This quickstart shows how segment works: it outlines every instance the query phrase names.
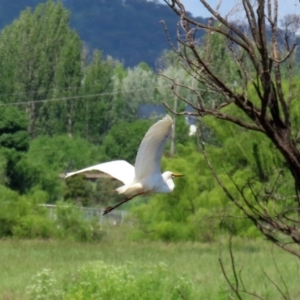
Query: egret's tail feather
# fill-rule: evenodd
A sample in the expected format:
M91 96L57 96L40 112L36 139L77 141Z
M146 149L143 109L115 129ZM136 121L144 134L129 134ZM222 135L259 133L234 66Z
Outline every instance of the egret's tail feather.
M119 193L117 194L124 194L128 188L128 186L126 185L124 185L120 187L115 190Z
M137 194L142 192L142 185L139 183L135 183L137 184L129 185L124 185L116 189L116 191L120 194L130 195Z

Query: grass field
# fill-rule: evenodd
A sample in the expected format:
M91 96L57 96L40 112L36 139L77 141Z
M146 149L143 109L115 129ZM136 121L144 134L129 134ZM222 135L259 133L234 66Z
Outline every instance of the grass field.
M104 237L102 241L96 244L80 243L68 241L11 240L0 240L0 291L1 299L28 299L25 293L26 288L31 282L32 276L46 268L52 270L57 278L66 281L70 275L84 265L101 261L110 266L121 266L129 262L142 270L143 266L155 264L162 262L166 264L173 274L184 275L193 282L196 293L194 299L231 299L227 296L229 291L219 266L220 248L230 278L233 278L230 268L229 254L227 250L228 244L226 238L220 242L210 244L196 243L185 243L139 242L133 242L127 239L121 228L117 227L110 231L108 236ZM293 257L263 241L250 241L238 239L233 241L237 269L240 270L245 284L249 289L258 293L266 299L282 299L276 288L271 281L275 282L284 290L283 278L289 290L291 299L299 299L300 295L299 275L299 261ZM274 265L273 256L277 259L277 266ZM277 274L279 269L281 275Z

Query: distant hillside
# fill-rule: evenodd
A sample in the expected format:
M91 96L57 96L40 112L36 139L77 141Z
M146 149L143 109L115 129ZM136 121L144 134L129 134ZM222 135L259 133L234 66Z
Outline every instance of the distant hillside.
M160 21L164 20L169 27L170 35L175 39L176 31L177 17L166 5L158 4L144 0L64 0L65 6L71 10L71 25L79 34L81 38L90 49L99 49L103 51L104 55L109 55L121 61L127 66L134 66L143 61L155 68L155 61L161 54L163 50L169 48L163 27ZM42 1L34 0L11 1L5 0L0 0L0 29L11 23L14 19L18 17L19 13L27 7L34 7Z

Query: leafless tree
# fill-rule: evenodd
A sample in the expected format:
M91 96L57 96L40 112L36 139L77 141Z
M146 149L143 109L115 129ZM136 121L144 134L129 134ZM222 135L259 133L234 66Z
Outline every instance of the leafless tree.
M281 25L284 29L285 27L286 32L290 32L292 34L296 34L300 27L300 15L298 14L289 14L284 16L283 20L281 20Z
M299 85L295 79L297 71L296 60L296 47L295 28L298 18L287 18L283 28L279 28L278 13L279 9L277 0L241 0L240 5L235 7L227 16L222 16L218 11L221 0L214 9L204 0L198 0L212 16L205 24L188 14L181 0L163 0L178 16L178 25L177 44L172 43L172 37L168 37L170 43L177 54L182 66L198 83L201 89L181 85L173 78L169 77L174 87L178 85L184 88L192 90L197 96L197 102L193 102L177 93L178 89L173 88L174 93L183 101L195 108L193 113L173 111L177 114L187 114L203 117L209 115L222 120L233 123L247 130L259 132L267 137L281 154L290 173L294 183L289 199L281 198L281 202L285 203L278 212L275 208L272 212L268 209L267 203L280 198L276 191L278 183L282 179L280 169L276 178L266 192L263 187L259 190L255 189L251 178L243 186L235 185L240 194L238 198L232 194L222 182L211 163L203 145L203 150L209 167L225 193L234 204L251 220L264 236L278 246L300 258L300 195L300 153L297 143L300 128L292 119L292 106L299 98ZM238 75L238 79L235 83L230 80L221 72L224 65L216 62L213 56L213 46L212 42L214 35L218 37L231 61L230 68L224 72L234 71ZM217 105L211 105L212 101L207 101L207 94L220 97ZM236 21L232 18L237 11L243 20ZM198 34L201 30L205 32L205 38L199 40ZM246 189L251 191L251 199L247 196ZM255 90L249 94L250 87ZM165 29L168 36L168 30L165 24ZM228 110L232 106L236 109Z

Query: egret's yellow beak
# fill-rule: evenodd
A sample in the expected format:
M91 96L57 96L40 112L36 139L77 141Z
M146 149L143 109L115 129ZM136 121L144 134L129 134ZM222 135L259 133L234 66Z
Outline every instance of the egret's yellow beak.
M185 175L182 174L172 173L172 177L182 177Z

